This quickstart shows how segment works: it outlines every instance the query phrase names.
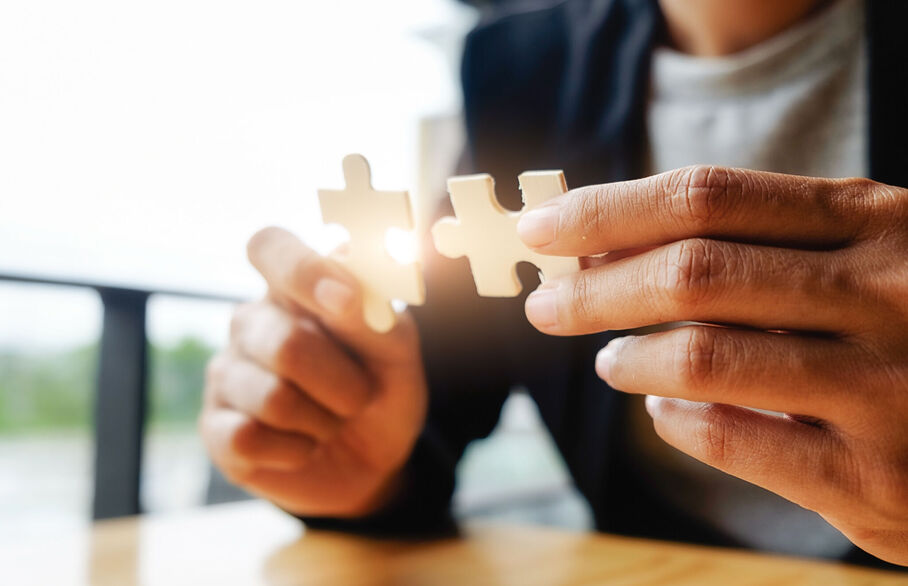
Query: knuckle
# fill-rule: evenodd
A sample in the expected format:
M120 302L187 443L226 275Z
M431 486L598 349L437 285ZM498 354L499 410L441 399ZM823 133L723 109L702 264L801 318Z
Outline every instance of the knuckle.
M295 365L299 363L301 359L310 348L312 341L312 336L310 322L302 318L298 322L287 328L286 332L280 342L275 359L280 371L292 371Z
M823 202L829 207L841 207L835 205L843 203L841 194L845 194L846 201L851 205L851 211L861 211L865 212L876 211L886 215L897 210L896 205L899 201L900 189L882 184L868 178L860 177L851 177L834 181L823 185L824 189L820 193Z
M695 327L690 329L684 339L678 345L675 351L676 368L678 379L683 388L695 392L708 386L715 379L717 366L717 335L709 327Z
M837 304L846 304L870 293L868 289L873 287L873 281L869 281L860 273L868 268L855 269L847 263L828 262L820 264L799 263L785 268L793 290L798 290L809 296L817 299L826 298ZM872 293L880 294L879 299L885 298L884 290Z
M279 381L265 392L261 407L261 416L263 420L270 421L277 425L282 425L294 420L297 404L297 392L286 383Z
M586 232L590 232L594 234L600 234L609 229L607 223L608 215L606 209L608 199L605 191L601 188L597 187L581 191L575 200L574 213L570 220L571 224Z
M908 190L884 184L862 177L853 177L831 180L820 184L813 194L818 209L826 218L828 222L835 222L854 226L847 240L853 241L878 239L882 232L898 233L904 230L905 221L908 216Z
M708 230L715 222L719 215L727 209L728 195L740 181L738 174L730 169L708 165L695 165L678 170L669 177L672 184L671 210L676 218L701 230Z
M256 420L249 418L237 426L231 435L229 449L238 458L245 461L252 461L256 459L259 450L262 427Z
M313 290L318 279L328 272L326 264L324 260L314 254L305 254L296 262L290 270L290 287L297 292L309 293Z
M593 278L589 275L580 274L572 281L570 294L571 296L570 303L565 304L569 309L570 314L566 322L572 325L578 324L591 325L595 325L599 323L600 310L596 294L597 288L591 280Z
M683 308L693 308L705 302L723 265L714 244L704 239L689 239L673 245L667 250L668 259L664 264L665 269L663 281L663 288L671 301Z
M876 217L883 217L884 229L888 237L899 245L904 246L908 243L908 231L906 227L908 223L908 189L898 188L886 185L877 185L874 193Z
M904 228L904 222L908 217L908 189L902 188L897 188L890 186L885 186L884 194L888 196L887 200L892 202L893 213L894 217L902 221L901 224Z
M340 418L348 418L353 417L359 413L368 406L371 398L369 389L366 387L353 387L345 386L335 383L333 396L330 404L326 403L334 414Z
M880 195L887 195L895 192L894 189L865 177L850 177L839 180L848 192L850 192L850 197L865 197L869 196L873 198Z
M734 458L734 452L729 421L723 415L722 409L716 405L705 405L701 417L694 429L694 440L701 459L708 464L720 467Z

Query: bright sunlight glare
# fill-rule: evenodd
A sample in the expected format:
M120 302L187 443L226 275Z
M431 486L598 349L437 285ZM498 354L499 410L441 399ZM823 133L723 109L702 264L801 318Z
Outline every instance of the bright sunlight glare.
M419 259L419 247L414 233L402 230L398 228L390 228L386 234L385 243L387 251L392 258L399 263L404 264L413 263Z

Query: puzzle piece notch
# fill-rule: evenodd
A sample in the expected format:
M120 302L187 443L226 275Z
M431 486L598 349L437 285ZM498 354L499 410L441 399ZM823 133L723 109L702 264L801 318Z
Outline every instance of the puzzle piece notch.
M352 154L344 157L343 166L346 187L342 190L319 190L318 194L323 222L340 224L348 230L350 237L346 253L338 258L363 286L363 317L369 327L380 333L388 332L396 324L396 315L391 304L391 299L398 299L414 305L424 304L425 288L419 263L400 264L388 253L385 240L388 229L414 230L413 214L408 193L404 191L376 191L371 184L371 174L368 162L362 155Z
M495 194L494 179L487 174L451 178L448 182L448 189L456 217L443 218L433 226L432 233L436 248L440 254L451 258L468 257L478 294L487 297L515 297L523 290L517 274L516 264L520 262L530 262L540 270L541 279L556 277L579 270L579 261L575 258L542 255L526 247L520 239L516 230L518 219L528 210L568 190L562 171L539 171L520 174L519 181L525 206L520 212L505 210L500 204Z

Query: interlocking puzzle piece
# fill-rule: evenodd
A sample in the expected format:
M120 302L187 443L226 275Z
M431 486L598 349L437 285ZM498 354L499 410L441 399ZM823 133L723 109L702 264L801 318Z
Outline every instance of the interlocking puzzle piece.
M397 299L416 305L424 303L425 291L421 269L418 263L400 264L388 254L385 238L388 229L395 227L404 230L414 230L414 222L409 196L406 191L377 191L372 188L369 163L362 155L352 154L344 157L343 166L346 185L345 190L319 190L318 194L323 222L342 224L350 234L347 252L338 258L362 284L364 295L364 320L374 330L381 333L389 331L397 320L390 300Z
M519 212L508 211L500 205L495 194L494 179L487 174L451 178L448 182L448 188L456 217L443 218L434 225L432 231L435 246L439 253L450 258L468 256L478 294L487 297L513 297L520 293L522 286L517 275L516 264L522 261L530 262L540 270L542 279L556 277L580 270L579 261L575 258L542 255L526 247L519 238L516 229L518 220L525 211L568 191L562 171L525 172L518 177L525 207Z

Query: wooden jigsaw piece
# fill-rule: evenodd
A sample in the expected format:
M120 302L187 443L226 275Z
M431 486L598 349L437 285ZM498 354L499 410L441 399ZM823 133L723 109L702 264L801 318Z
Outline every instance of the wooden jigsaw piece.
M391 303L391 299L398 299L414 305L424 304L425 291L421 269L418 263L402 264L393 259L387 251L385 238L388 229L394 227L404 230L414 230L414 222L409 196L406 191L377 191L372 188L369 163L362 155L352 154L344 157L343 166L346 185L344 190L319 190L318 194L323 222L343 225L350 234L348 249L339 259L362 284L364 296L364 320L374 330L381 333L389 331L397 321Z
M515 297L523 290L516 271L516 263L524 261L534 264L540 271L542 280L578 271L580 267L578 258L548 256L537 253L523 245L516 231L517 222L524 212L568 190L562 171L539 171L520 174L519 181L525 206L520 212L508 211L501 206L496 197L493 178L487 174L458 177L448 179L448 189L456 217L441 218L433 227L432 233L435 246L439 253L450 258L468 256L478 295L490 297Z

